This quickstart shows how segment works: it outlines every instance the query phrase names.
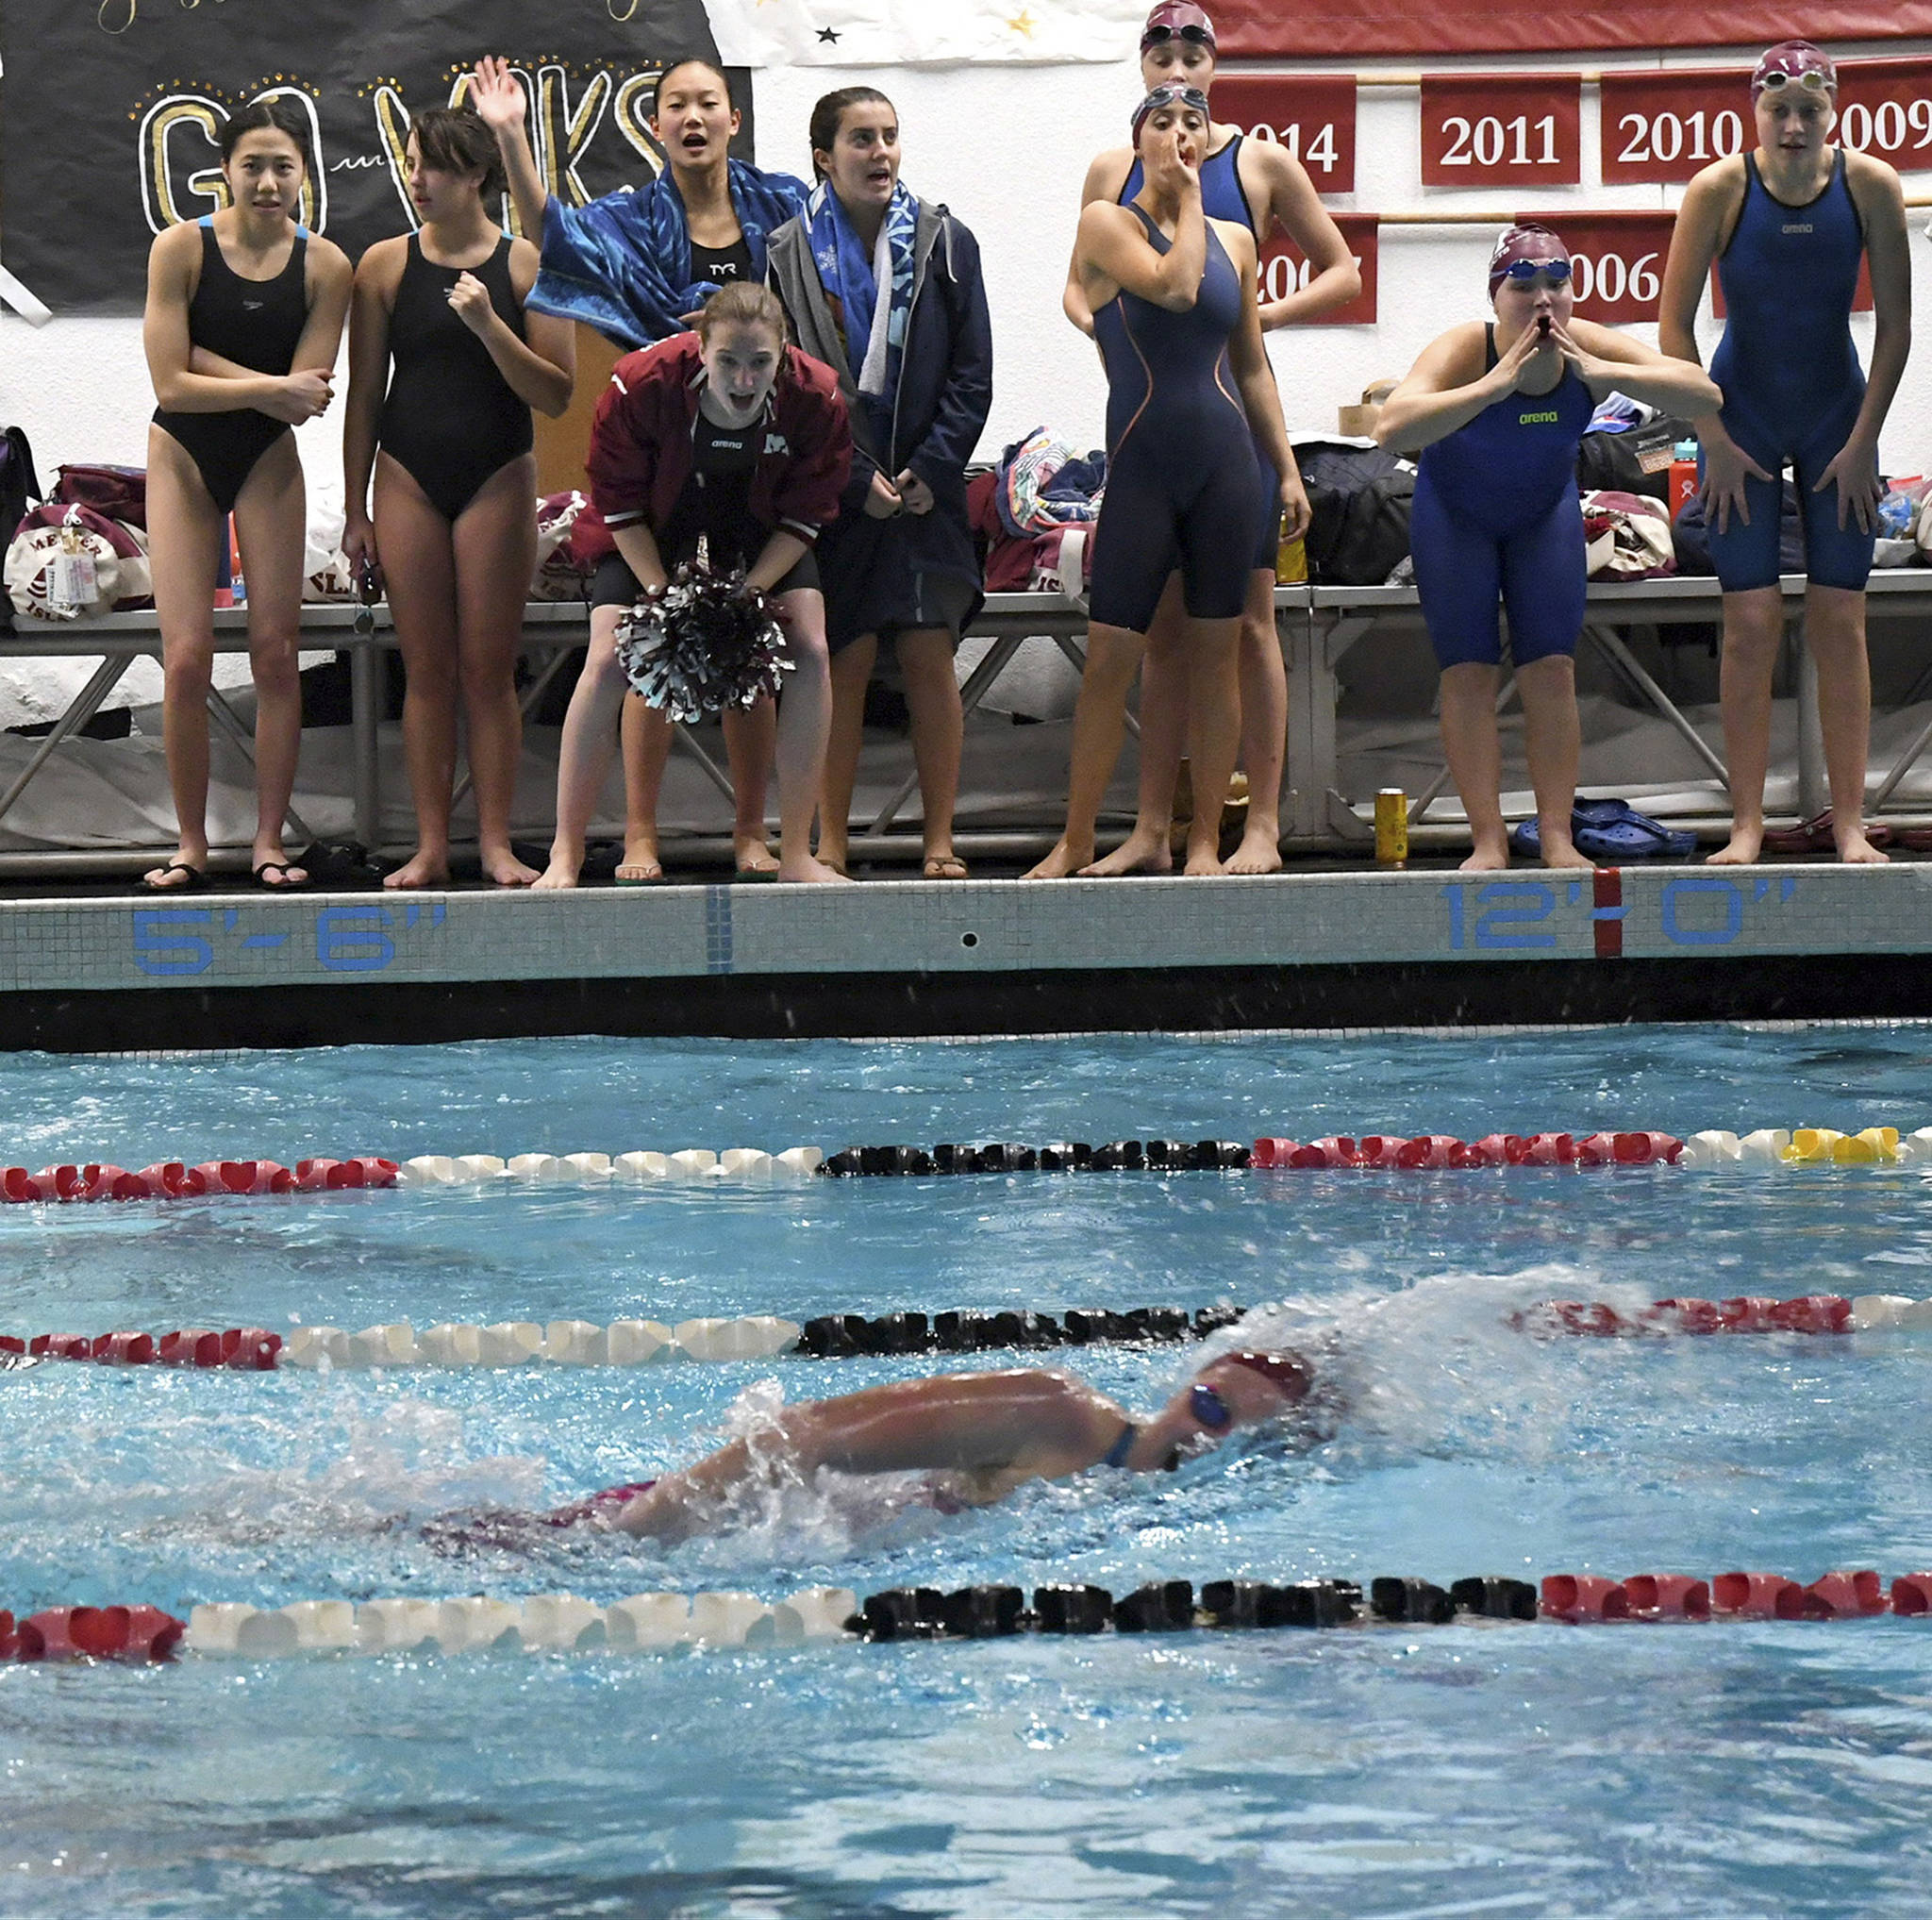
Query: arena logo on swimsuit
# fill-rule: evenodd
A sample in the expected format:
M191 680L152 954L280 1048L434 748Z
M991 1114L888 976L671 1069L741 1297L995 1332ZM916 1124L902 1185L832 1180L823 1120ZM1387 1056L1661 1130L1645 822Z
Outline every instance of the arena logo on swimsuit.
M1523 412L1519 414L1519 425L1525 426L1542 424L1559 425L1561 421L1561 414L1557 409L1538 411Z

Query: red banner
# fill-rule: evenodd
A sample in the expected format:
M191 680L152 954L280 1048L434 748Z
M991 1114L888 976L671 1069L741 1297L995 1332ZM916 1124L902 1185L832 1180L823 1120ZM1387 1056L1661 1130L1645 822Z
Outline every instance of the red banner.
M1324 193L1349 193L1355 192L1357 90L1353 75L1264 75L1230 74L1216 80L1212 94L1214 118L1238 126L1252 138L1277 142L1302 162L1317 191Z
M1600 125L1604 184L1685 183L1711 161L1739 152L1756 138L1748 89L1749 70L1714 69L1604 73L1600 88Z
M1709 69L1606 73L1601 80L1600 100L1603 176L1606 184L1683 183L1710 161L1735 153L1755 139L1746 69ZM1932 57L1907 59L1840 63L1840 121L1836 136L1854 151L1870 153L1902 171L1932 171Z
M1849 149L1870 154L1902 171L1932 171L1932 58L1921 58L1840 64L1840 123L1835 134Z
M1735 0L1722 10L1688 6L1677 0L1213 0L1212 11L1222 59L1306 59L1315 48L1324 57L1409 57L1441 53L1551 55L1597 51L1756 47L1796 36L1837 44L1863 42L1896 43L1903 37L1932 37L1932 0Z
M1424 75L1421 87L1423 185L1429 187L1541 187L1577 184L1580 179L1580 77L1574 74Z
M1361 292L1356 300L1307 324L1319 326L1374 325L1378 316L1378 219L1374 213L1335 212L1333 216L1361 275ZM1308 262L1301 251L1277 230L1260 253L1258 297L1262 303L1282 299L1307 287L1309 276ZM1216 108L1220 107L1220 86L1216 87Z
M1663 272L1675 218L1671 210L1620 211L1564 208L1516 216L1541 221L1559 234L1571 255L1578 317L1610 326L1657 319Z

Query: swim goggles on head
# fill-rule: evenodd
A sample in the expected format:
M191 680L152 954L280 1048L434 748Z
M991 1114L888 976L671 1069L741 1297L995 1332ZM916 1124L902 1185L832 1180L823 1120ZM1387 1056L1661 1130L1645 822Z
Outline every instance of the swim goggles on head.
M1795 40L1781 42L1764 52L1752 75L1751 91L1754 100L1765 92L1779 92L1795 84L1814 93L1835 92L1838 78L1834 63L1823 50L1808 41Z
M1150 25L1141 36L1141 50L1144 52L1156 45L1164 44L1176 40L1214 50L1216 43L1211 30L1203 25L1191 22L1176 26L1164 24Z
M1569 259L1518 259L1497 269L1496 277L1524 285L1533 282L1541 275L1546 276L1552 286L1561 286L1571 279L1573 268Z
M1131 123L1131 136L1136 145L1144 123L1156 111L1176 106L1187 108L1208 116L1210 111L1208 96L1199 88L1165 84L1152 90L1136 108Z

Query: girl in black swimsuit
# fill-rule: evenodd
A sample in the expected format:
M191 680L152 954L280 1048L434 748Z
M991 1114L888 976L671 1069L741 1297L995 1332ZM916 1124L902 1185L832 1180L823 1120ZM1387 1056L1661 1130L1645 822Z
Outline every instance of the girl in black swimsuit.
M207 704L212 679L214 584L232 512L248 582L248 639L258 705L255 742L258 810L251 861L258 883L274 889L306 884L308 876L286 860L281 837L300 749L297 649L306 535L306 490L291 426L325 409L352 276L341 249L296 224L308 164L306 122L282 100L254 104L230 118L220 145L229 204L217 213L164 230L151 248L143 340L159 409L149 432L147 507L153 582L165 661L164 738L179 838L174 856L143 877L150 891L193 891L205 884L209 754Z
M391 889L447 885L458 693L463 703L484 877L499 886L527 885L537 875L513 855L508 827L522 738L513 675L536 546L532 406L556 418L569 406L575 360L569 322L524 310L538 267L538 249L499 230L485 203L502 190L496 136L471 109L435 109L417 115L408 142L408 192L423 224L418 233L375 243L356 272L344 454L347 510L343 545L351 563L383 570L408 680L402 725L419 831L415 855L385 881ZM375 518L367 510L373 467Z

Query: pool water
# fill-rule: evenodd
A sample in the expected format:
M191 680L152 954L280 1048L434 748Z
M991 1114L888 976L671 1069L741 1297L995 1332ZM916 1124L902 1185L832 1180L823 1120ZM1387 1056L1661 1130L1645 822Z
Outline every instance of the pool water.
M959 1584L1499 1574L1932 1566L1927 1335L1538 1344L1507 1328L1507 1312L1541 1298L1932 1292L1932 1185L1909 1168L1044 1177L829 1182L739 1191L440 1190L0 1210L0 1331L631 1316L1236 1303L1266 1335L1320 1347L1346 1408L1332 1437L1307 1454L1260 1439L1153 1478L1097 1473L973 1514L890 1516L853 1489L791 1493L731 1537L674 1549L579 1536L451 1560L424 1544L416 1521L479 1502L536 1506L680 1464L765 1407L924 1371L932 1360L777 1361L631 1370L208 1375L50 1366L0 1377L0 1605L490 1594ZM1884 1622L1581 1630L1529 1627L818 1646L700 1654L186 1660L158 1669L0 1667L0 1913L29 1915L974 1915L1924 1914L1932 1848L1932 1625ZM929 1044L545 1043L152 1060L0 1059L0 1160L600 1150L867 1142L1725 1127L1932 1123L1932 1028L1904 1027ZM1152 1407L1185 1376L1180 1351L1092 1348L1054 1357L1131 1407Z

